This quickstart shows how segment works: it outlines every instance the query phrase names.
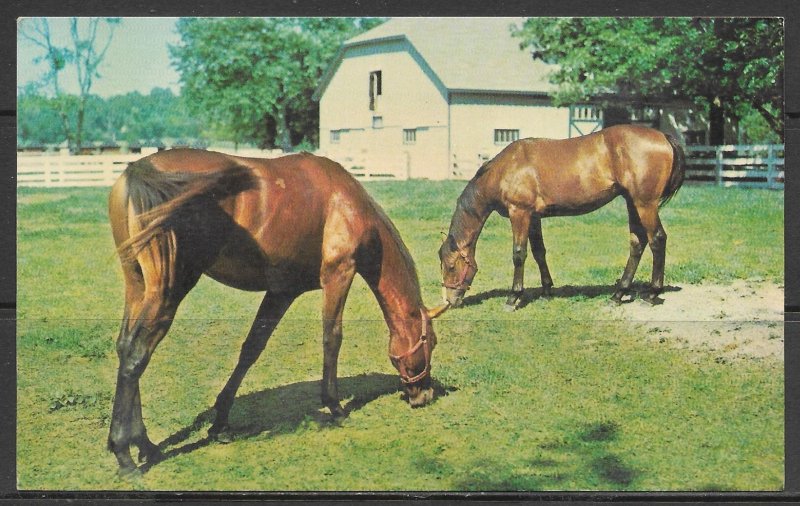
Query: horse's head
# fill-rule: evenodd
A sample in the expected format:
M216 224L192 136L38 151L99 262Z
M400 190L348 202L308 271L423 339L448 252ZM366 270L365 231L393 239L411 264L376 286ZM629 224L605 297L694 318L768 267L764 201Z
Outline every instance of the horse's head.
M455 308L463 304L463 298L478 270L477 264L474 257L474 253L466 246L459 247L452 235L448 235L439 250L439 255L441 263L443 294L444 301Z
M446 304L429 310L420 307L419 319L408 320L411 326L419 332L419 337L404 351L397 354L392 353L393 344L390 342L390 358L393 364L398 370L409 404L413 407L419 407L425 405L433 399L433 391L430 372L431 366L431 355L437 341L431 320L444 312L450 306Z

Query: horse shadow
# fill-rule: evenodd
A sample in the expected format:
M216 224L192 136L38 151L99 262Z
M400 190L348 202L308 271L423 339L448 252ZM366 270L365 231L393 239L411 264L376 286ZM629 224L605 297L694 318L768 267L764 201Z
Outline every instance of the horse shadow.
M320 400L320 380L304 381L251 393L236 397L229 416L229 430L226 434L230 440L235 441L268 434L268 437L291 433L302 427L317 425L320 430L338 427L344 418L382 396L402 391L397 375L370 373L349 377L339 378L338 385L345 417L333 417L327 410L323 410ZM154 466L175 456L187 454L217 442L207 434L196 441L193 436L214 421L215 411L212 407L198 414L192 423L170 435L157 445L162 453L156 461L143 463L139 469L143 474ZM434 401L450 391L433 379Z
M576 297L593 298L604 296L609 298L616 292L616 285L564 285L551 288L551 294L544 297L542 287L532 288L526 288L517 304L515 309L521 309L539 299L572 298ZM510 289L493 289L463 298L463 306L478 306L489 300L499 298L507 298L510 293ZM635 282L632 286L629 294L622 302L623 304L630 303L648 293L650 287L649 283L641 282ZM662 293L680 291L681 287L669 285L664 287ZM656 304L663 303L663 299L657 298Z

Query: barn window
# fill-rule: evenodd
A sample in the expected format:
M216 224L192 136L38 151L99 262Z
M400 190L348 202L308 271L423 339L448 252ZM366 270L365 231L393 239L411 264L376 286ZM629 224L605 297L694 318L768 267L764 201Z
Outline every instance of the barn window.
M494 129L494 144L507 144L515 141L519 139L519 129Z
M330 133L330 142L333 143L338 143L340 142L341 134L341 130L331 130Z
M369 110L373 111L377 110L378 101L378 97L382 95L382 70L374 71L369 73Z
M373 116L372 121L372 127L376 129L384 127L383 126L383 120L382 116Z
M403 132L403 143L406 144L415 144L416 142L416 136L417 130L415 129L404 129Z

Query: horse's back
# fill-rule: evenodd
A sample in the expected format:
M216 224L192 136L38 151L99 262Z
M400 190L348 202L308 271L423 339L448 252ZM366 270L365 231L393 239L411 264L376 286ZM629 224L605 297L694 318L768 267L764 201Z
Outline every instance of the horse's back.
M148 171L166 174L165 180L183 178L188 182L186 188L192 188L193 182L211 178L223 180L222 174L237 174L248 179L247 185L237 185L233 190L213 187L208 188L202 204L194 207L193 212L184 214L191 218L191 224L176 224L177 228L192 226L193 231L183 237L201 245L215 244L216 257L202 269L205 273L223 283L240 289L251 290L313 289L319 286L318 274L323 254L322 242L326 224L337 207L353 211L356 220L363 218L365 193L359 183L336 162L307 153L298 153L272 159L238 157L217 152L189 149L175 149L150 155L133 164ZM121 186L127 188L126 173L121 179ZM180 200L180 194L171 197L171 201ZM196 247L186 244L185 251ZM353 232L356 227L350 226L347 230ZM218 205L210 205L210 199Z
M601 207L621 193L637 193L637 198L658 199L669 179L672 160L672 148L664 134L655 129L633 125L620 125L611 127L580 137L564 139L527 138L516 141L508 146L492 160L495 183L500 190L500 198L508 204L529 208L542 216L583 214Z

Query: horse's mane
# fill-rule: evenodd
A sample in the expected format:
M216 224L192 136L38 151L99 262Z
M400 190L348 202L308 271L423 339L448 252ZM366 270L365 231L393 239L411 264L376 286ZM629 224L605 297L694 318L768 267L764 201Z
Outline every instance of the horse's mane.
M414 286L421 303L421 291L415 263L397 228L382 208L372 197L367 194L366 196L375 212L379 222L388 234L398 251L405 267L409 274L409 279L413 281Z
M470 217L474 220L481 220L481 215L477 209L481 195L478 186L479 179L491 168L491 160L481 165L471 180L467 184L458 198L456 208L450 225L449 234L456 238L460 237L465 230L465 218Z

